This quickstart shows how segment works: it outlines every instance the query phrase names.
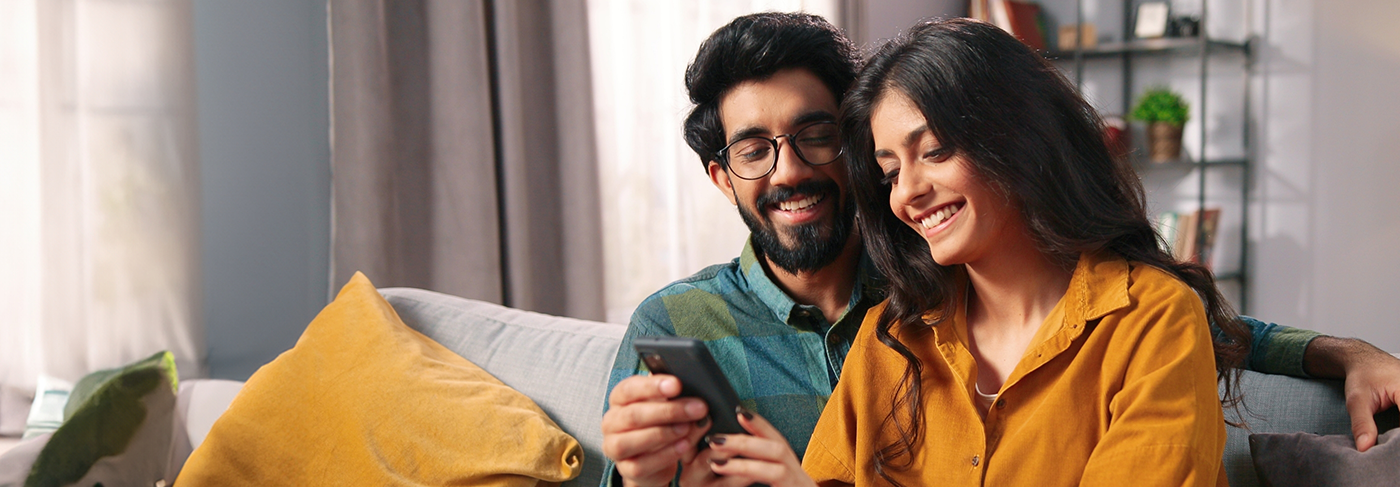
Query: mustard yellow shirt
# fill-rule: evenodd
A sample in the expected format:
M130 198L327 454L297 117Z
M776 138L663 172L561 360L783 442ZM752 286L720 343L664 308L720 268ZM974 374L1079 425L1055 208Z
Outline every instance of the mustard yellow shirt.
M907 470L889 469L903 485L1067 486L1072 485L1198 486L1228 485L1222 465L1225 431L1217 390L1212 344L1202 303L1192 289L1165 271L1106 253L1081 255L1066 292L1000 390L984 421L974 405L976 363L967 346L965 310L912 339L895 332L923 363L924 432ZM876 339L875 325L884 303L870 310L846 360L842 376L815 429L802 464L820 485L887 484L874 470L874 453L893 439L891 427L879 428L892 407L893 394L906 365L904 359Z

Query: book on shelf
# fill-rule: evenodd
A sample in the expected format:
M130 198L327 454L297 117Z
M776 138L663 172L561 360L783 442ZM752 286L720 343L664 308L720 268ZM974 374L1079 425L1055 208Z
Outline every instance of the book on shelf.
M989 4L989 0L969 0L969 17L978 20L986 22L990 22Z
M1163 244L1169 248L1163 248L1179 261L1200 263L1209 269L1212 267L1213 253L1221 210L1217 208L1207 208L1207 209L1181 213L1171 212L1164 212L1157 215L1153 223Z
M1024 0L969 0L969 17L991 23L1010 33L1034 49L1042 51L1046 49L1045 25L1040 6L1036 3Z

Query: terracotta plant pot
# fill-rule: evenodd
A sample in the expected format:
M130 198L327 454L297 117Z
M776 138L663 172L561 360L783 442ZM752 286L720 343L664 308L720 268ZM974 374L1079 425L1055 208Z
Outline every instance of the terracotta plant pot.
M1182 135L1182 126L1164 122L1152 122L1148 127L1148 140L1150 160L1155 163L1159 163L1177 160L1181 158Z

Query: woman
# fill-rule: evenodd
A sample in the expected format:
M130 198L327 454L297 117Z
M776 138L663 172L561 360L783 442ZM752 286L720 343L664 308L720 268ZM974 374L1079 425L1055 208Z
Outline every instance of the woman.
M1150 485L1226 485L1221 458L1226 435L1216 384L1242 358L1250 339L1202 266L1176 262L1161 249L1146 214L1142 187L1126 162L1111 157L1101 137L1101 120L1054 68L1010 35L988 24L960 19L922 24L882 47L869 62L842 107L848 171L868 254L890 281L889 300L871 310L846 360L841 379L815 430L801 466L822 484ZM734 438L713 447L714 471L731 479L803 484L812 480L791 474L793 460L759 448L768 435L761 420L749 419L758 440ZM1222 331L1213 341L1207 326L1213 320Z

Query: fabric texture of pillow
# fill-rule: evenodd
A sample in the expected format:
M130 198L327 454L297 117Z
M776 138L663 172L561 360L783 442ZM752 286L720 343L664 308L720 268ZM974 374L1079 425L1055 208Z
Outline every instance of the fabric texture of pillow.
M356 273L333 301L312 321L294 347L255 372L186 463L178 481L181 486L220 485L535 485L566 481L579 473L583 459L579 442L565 433L528 398L432 340L406 326L363 274Z
M1392 486L1400 484L1400 429L1393 429L1380 435L1375 446L1363 453L1356 450L1353 439L1348 435L1329 435L1321 436L1308 433L1273 434L1254 434L1249 437L1251 452L1258 474L1264 485L1272 487L1310 486L1323 485L1351 487L1374 486Z
M176 426L175 413L177 379L173 355L168 352L160 352L148 358L121 368L100 371L87 375L76 384L64 409L63 422L51 435L34 461L24 486L95 485L152 485L172 479L179 465L172 465L176 436L184 431Z

